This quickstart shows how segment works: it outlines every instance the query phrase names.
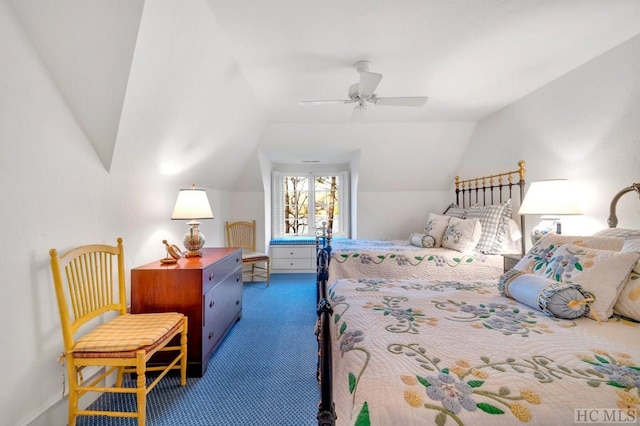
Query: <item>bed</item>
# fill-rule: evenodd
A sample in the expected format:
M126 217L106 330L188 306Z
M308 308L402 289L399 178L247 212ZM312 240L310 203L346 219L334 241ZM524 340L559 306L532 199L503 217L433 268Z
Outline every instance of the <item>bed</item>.
M331 276L335 279L358 276L385 278L427 278L444 280L453 279L486 279L497 278L503 271L503 259L500 253L522 253L524 249L521 231L524 227L524 218L520 217L517 223L512 217L522 200L525 181L525 161L519 161L517 169L468 179L455 178L455 201L440 214L430 213L425 227L410 235L407 240L395 240L391 241L338 239L331 241L331 229L327 230L332 248L332 258L329 266ZM446 238L445 231L455 228L447 226L455 220L458 228L466 230L461 234L462 241L454 242L454 238ZM475 221L477 228L470 227L470 221Z
M392 424L483 425L605 423L636 423L640 403L640 230L616 229L615 202L614 198L608 229L589 237L545 236L523 258L516 268L498 279L447 280L367 277L360 275L350 278L333 279L330 274L331 249L322 238L318 241L318 377L321 396L317 416L319 425L385 425ZM520 279L530 280L527 284L549 280L556 293L539 293L536 304L518 294L515 284ZM640 192L640 184L634 184L615 196L632 191ZM570 288L581 296L564 299Z

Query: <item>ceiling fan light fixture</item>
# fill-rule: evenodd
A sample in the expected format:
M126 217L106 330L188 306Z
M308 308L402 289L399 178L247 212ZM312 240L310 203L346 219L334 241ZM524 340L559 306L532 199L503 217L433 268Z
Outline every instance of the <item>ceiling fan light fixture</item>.
M375 105L396 106L411 106L415 107L424 105L428 99L426 96L410 97L378 97L374 92L382 79L383 75L379 73L371 72L371 62L366 60L356 62L355 66L356 70L360 75L359 81L349 86L348 93L348 99L344 100L319 100L301 101L301 104L318 104L341 103L356 103L354 111L363 112L367 107L367 103L374 103Z

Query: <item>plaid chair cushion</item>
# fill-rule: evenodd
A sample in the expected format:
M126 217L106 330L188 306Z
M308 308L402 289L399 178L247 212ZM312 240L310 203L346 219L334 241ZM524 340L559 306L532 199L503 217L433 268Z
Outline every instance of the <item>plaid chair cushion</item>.
M95 352L99 353L110 352L123 352L132 351L153 345L178 326L184 316L183 314L171 312L167 313L137 314L128 314L119 316L99 326L81 338L77 340L73 352Z

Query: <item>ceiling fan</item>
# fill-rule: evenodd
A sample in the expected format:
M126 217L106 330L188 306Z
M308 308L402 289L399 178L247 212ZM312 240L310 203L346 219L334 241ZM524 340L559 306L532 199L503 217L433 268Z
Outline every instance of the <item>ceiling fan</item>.
M356 63L355 67L360 76L359 82L353 84L349 87L348 94L349 99L337 100L316 100L300 101L302 105L319 104L356 103L354 113L363 112L367 107L368 102L377 105L400 106L423 106L426 102L428 98L426 96L410 97L379 97L374 93L383 76L382 74L369 71L372 65L370 61L363 60Z

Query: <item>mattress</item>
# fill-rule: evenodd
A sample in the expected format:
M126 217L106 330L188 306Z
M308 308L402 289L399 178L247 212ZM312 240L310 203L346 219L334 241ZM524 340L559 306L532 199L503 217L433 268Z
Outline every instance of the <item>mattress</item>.
M332 254L329 266L329 276L334 279L358 277L395 278L423 278L443 280L463 279L491 279L498 278L503 272L503 259L501 255L487 255L475 252L467 254L444 248L422 248L409 244L409 240L392 240L388 241L372 240L337 240L332 243Z
M587 415L602 420L611 415L623 416L640 405L640 324L615 317L601 324L588 318L568 320L554 318L500 295L496 280L448 281L405 279L361 278L335 280L328 288L329 300L333 309L332 327L333 391L338 425L444 424L451 425L570 425Z

